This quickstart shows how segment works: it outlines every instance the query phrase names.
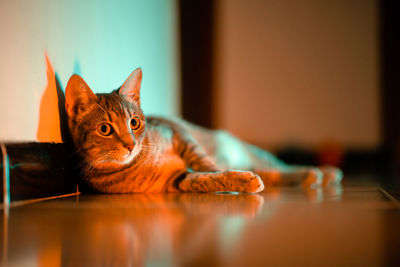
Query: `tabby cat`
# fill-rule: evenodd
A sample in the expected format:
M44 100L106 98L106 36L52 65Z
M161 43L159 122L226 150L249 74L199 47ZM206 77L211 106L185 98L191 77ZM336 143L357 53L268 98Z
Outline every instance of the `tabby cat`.
M121 87L108 94L94 94L82 78L76 74L71 77L66 88L66 110L68 118L68 124L74 145L82 160L82 169L85 182L95 191L107 193L162 192L218 192L222 191L261 192L265 186L302 184L308 186L335 184L341 181L342 175L339 169L332 167L301 167L289 166L268 152L239 140L225 131L205 129L182 120L145 116L140 106L140 92L142 77L142 69L135 69Z

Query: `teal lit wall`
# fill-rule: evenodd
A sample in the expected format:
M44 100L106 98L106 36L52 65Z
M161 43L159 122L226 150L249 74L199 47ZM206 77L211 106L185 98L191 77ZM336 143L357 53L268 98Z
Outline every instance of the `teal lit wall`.
M75 0L63 1L40 0L32 1L0 0L0 31L2 35L0 48L0 140L26 140L57 141L58 113L54 82L55 74L59 79L59 85L63 91L70 76L74 73L80 74L95 92L107 92L120 86L132 71L139 66L143 69L144 77L142 88L142 105L146 114L179 115L178 103L179 95L176 36L176 3L172 0L157 0L97 1L91 0L79 1ZM43 116L44 110L47 114L44 135L38 136L39 123ZM49 58L46 66L45 53Z

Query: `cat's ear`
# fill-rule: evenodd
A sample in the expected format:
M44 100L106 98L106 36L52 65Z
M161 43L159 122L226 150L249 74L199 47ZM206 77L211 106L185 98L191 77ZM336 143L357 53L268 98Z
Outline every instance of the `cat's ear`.
M65 92L65 106L67 113L69 117L73 117L77 114L85 110L92 102L96 101L97 97L92 91L83 79L78 75L73 75L69 80Z
M139 67L137 69L133 71L124 83L119 90L119 94L124 96L135 101L140 107L140 92L142 77L142 71Z

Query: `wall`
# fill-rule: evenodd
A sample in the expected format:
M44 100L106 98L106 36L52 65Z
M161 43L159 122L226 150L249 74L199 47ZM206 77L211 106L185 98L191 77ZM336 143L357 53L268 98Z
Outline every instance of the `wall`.
M251 142L269 147L278 147L290 144L313 147L327 140L334 140L346 147L357 148L375 148L381 143L378 68L377 4L375 0L351 1L345 0L331 1L309 0L298 1L282 0L220 0L217 5L216 52L217 70L216 77L217 117L218 125Z
M30 1L16 0L1 0L0 5L0 30L1 34L0 53L0 140L20 140L61 141L56 88L64 89L70 76L74 73L80 74L95 92L106 92L118 88L136 67L142 67L144 74L142 90L142 105L146 113L169 115L179 115L178 104L179 96L176 36L176 5L174 0L149 0L145 1L135 0L118 1L72 0L59 1L43 0Z

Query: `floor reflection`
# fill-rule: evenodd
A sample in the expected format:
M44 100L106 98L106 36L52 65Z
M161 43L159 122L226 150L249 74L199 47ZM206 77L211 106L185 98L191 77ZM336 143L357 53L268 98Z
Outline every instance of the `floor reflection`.
M83 196L75 200L66 199L40 203L11 209L8 221L8 265L24 266L36 263L40 266L78 265L83 266L128 266L192 264L215 264L218 258L220 244L239 235L242 228L261 210L264 198L260 195L202 194L174 194L158 195L136 194L134 195L99 195Z
M300 266L343 266L377 266L398 261L399 257L396 253L399 243L397 226L400 222L396 206L384 198L377 187L338 187L323 188L271 188L259 194L158 194L106 195L85 195L74 198L58 199L10 208L8 217L4 209L2 215L2 265L15 266L267 266Z
M265 201L273 203L274 202L293 200L293 197L298 199L298 200L311 202L314 203L320 203L324 201L328 201L341 200L343 193L343 185L338 185L323 187L317 187L313 188L305 187L275 187L269 188L264 190L263 194Z

